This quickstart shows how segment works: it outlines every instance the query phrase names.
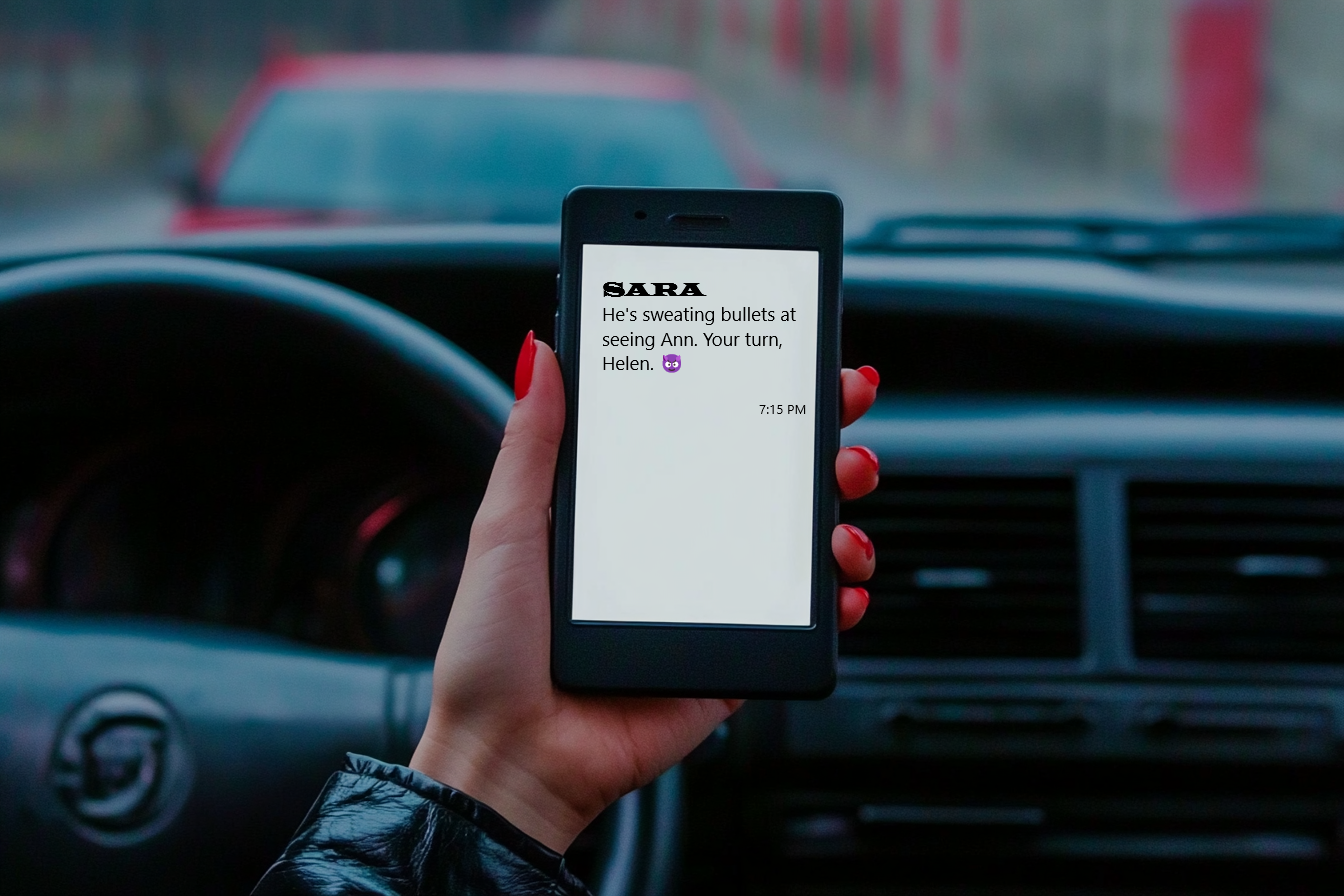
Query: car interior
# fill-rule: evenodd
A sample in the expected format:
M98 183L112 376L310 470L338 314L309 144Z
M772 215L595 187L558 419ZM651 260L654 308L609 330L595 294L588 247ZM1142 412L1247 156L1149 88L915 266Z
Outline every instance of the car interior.
M878 561L863 621L838 637L838 687L826 700L751 700L669 772L612 804L570 847L565 862L599 896L754 894L761 896L1323 896L1344 890L1344 147L1344 7L1237 0L408 0L386 2L18 0L0 6L0 893L248 893L281 853L347 752L407 764L429 718L433 662L465 561L468 538L514 398L510 385L524 333L553 341L560 257L559 200L576 178L620 185L835 189L846 205L841 361L881 371L876 405L841 436L880 457L880 486L839 513L872 537Z
M877 365L884 375L878 407L844 436L880 454L882 486L841 513L873 535L881 560L864 623L841 637L840 686L827 701L750 703L672 773L613 807L570 852L597 892L865 893L893 885L917 892L1092 892L1330 892L1340 872L1341 617L1336 611L1344 496L1337 346L1344 331L1337 262L1317 254L1293 257L1294 285L1268 285L1226 258L1109 258L1003 249L970 252L887 246L878 238L853 243L845 265L844 363ZM138 252L7 259L0 279L5 533L3 854L5 877L35 891L118 891L132 869L145 890L238 891L261 875L347 749L405 762L425 720L430 663L510 396L504 386L519 332L551 329L559 244L554 229L446 226L193 237ZM146 797L115 759L134 754L134 735L178 743L187 729L193 749L163 750L164 783ZM99 774L78 773L78 727L104 724ZM171 709L135 703L161 693Z

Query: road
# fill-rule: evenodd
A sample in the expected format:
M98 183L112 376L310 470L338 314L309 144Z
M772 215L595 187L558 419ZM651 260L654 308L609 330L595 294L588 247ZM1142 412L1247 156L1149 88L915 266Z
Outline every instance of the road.
M52 187L44 191L36 188L0 192L0 256L17 256L90 247L110 248L139 245L161 238L165 232L173 209L173 199L169 191L144 178L124 176L85 184L79 188Z

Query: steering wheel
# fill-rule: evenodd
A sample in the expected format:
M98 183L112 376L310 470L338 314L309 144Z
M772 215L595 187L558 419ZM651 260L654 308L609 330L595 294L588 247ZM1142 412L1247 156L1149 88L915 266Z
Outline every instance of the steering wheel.
M249 889L280 851L347 750L398 762L407 762L428 717L432 666L426 661L334 652L259 633L186 622L4 611L0 623L0 879L22 892L223 892ZM0 274L0 402L50 376L118 390L142 355L158 353L190 366L198 357L227 358L226 376L265 362L254 347L267 345L377 385L453 449L488 468L512 403L509 392L497 378L453 344L415 322L363 296L314 279L249 264L164 254L123 254L40 263ZM659 894L675 874L681 791L676 769L614 806L599 832L599 859L591 882L602 896Z

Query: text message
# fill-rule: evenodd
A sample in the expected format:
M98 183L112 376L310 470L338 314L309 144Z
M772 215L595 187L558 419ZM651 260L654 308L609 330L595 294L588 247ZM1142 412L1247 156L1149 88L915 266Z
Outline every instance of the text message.
M819 257L816 252L688 247L585 245L581 292L573 619L587 621L801 626L811 623L816 364Z

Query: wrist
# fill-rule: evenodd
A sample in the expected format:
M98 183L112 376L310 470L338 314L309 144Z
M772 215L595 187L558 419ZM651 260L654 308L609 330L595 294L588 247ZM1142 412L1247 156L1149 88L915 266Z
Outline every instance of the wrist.
M541 774L531 768L524 758L493 747L491 740L480 736L462 726L437 726L432 718L412 757L409 767L461 792L492 809L528 836L562 855L592 819L554 791Z

